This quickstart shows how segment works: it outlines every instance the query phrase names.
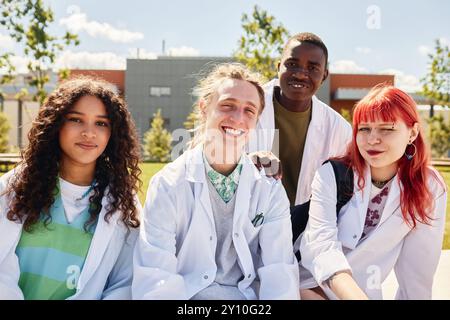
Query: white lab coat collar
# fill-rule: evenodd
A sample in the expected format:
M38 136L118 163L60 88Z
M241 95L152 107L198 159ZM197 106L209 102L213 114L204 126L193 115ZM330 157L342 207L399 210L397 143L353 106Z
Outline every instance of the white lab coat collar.
M380 221L377 226L377 228L391 216L399 206L400 200L400 188L399 186L401 183L397 174L391 183L390 188L386 202L381 217ZM365 168L364 173L365 184L363 189L360 189L357 184L358 182L358 178L355 171L354 174L354 189L357 200L360 205L359 207L368 208L370 197L372 185L371 180L372 182L370 168L367 164ZM367 210L360 210L359 214L361 230L363 230L367 212Z
M205 166L203 160L203 144L199 144L187 155L186 166L186 179L191 182L206 183ZM251 177L251 180L260 179L261 177L259 172L256 167L248 156L244 152L242 155L243 158L242 163L243 164L242 168L241 177L239 180L240 182L242 177L245 180Z
M23 226L22 223L17 222L8 220L6 214L0 218L4 221L0 221L0 235L8 235L8 239L15 239L14 242L16 246L20 239L21 231ZM0 262L4 260L6 256L10 253L11 247L11 241L0 241Z
M108 203L108 196L104 196L102 200L102 208L99 215L96 230L92 239L92 241L79 279L77 292L80 292L98 268L103 258L105 252L112 237L117 224L122 223L119 219L121 215L115 212L109 217L109 222L105 221L105 216ZM108 187L104 192L108 195ZM75 294L73 298L77 296Z
M207 179L205 171L205 166L203 160L203 145L200 144L187 154L186 167L186 179L189 181L194 183L194 194L200 194L200 202L206 212L212 229L215 230L215 225L209 191L207 184ZM236 229L236 224L240 223L240 217L245 215L245 214L249 209L249 200L251 197L250 193L252 189L252 184L257 180L261 179L260 173L249 157L244 152L242 155L243 159L242 164L243 164L238 186L236 190L236 202L240 204L239 211L233 215L233 225Z
M301 164L301 168L299 176L295 203L299 204L310 200L303 196L309 192L305 191L310 188L303 182L308 181L312 181L312 179L306 176L311 176L311 171L314 175L314 164L311 160L311 158L304 155L312 155L317 153L317 144L323 142L319 141L316 141L318 137L326 137L324 124L328 123L324 121L325 114L327 106L324 104L313 95L312 100L311 120L308 129L304 146L303 156Z

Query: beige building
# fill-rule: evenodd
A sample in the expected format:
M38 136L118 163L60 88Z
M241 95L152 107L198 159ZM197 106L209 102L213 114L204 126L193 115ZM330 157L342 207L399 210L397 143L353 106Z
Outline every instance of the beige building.
M32 101L32 95L36 92L36 88L30 88L27 82L29 75L17 75L13 83L1 86L0 90L4 95L4 99L0 99L0 111L4 112L9 121L11 128L9 132L9 143L12 148L12 151L18 151L18 148L26 146L28 142L27 135L33 121L37 115L39 108L39 103ZM56 73L49 73L50 79L49 83L45 85L45 90L49 92L53 91L58 81L58 77ZM19 108L20 105L16 95L23 89L27 89L29 93L22 101L22 108Z
M19 125L20 121L19 102L13 99L6 99L3 104L3 111L6 115L9 121L11 128L9 132L9 143L13 150L19 148L19 146L26 146L28 142L27 135L31 127L32 122L37 115L39 108L39 103L31 101L24 101L22 104L22 126Z

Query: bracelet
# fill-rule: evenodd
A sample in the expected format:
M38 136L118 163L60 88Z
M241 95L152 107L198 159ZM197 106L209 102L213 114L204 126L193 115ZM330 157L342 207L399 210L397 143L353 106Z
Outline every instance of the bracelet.
M330 288L331 288L330 284L334 277L336 277L339 272L335 272L334 274L329 277L326 281L327 286Z

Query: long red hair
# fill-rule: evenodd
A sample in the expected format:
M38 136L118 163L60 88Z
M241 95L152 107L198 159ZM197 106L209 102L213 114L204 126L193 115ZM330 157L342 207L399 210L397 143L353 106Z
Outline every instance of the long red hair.
M377 121L390 122L403 121L410 129L416 123L420 121L415 102L410 96L401 90L392 86L383 84L375 86L366 96L355 105L353 112L353 138L343 159L347 164L351 166L358 176L358 187L362 189L366 182L364 178L364 171L367 164L361 155L357 146L356 137L358 130L358 125L362 122L372 122ZM431 218L427 213L432 209L433 203L433 196L427 184L430 172L428 166L430 162L429 152L424 140L421 128L417 137L414 141L417 150L414 156L411 160L407 160L405 156L401 157L398 161L398 175L400 182L401 197L400 200L401 209L404 220L414 228L418 221L424 223L428 223ZM414 151L412 146L408 146L406 152L411 155Z

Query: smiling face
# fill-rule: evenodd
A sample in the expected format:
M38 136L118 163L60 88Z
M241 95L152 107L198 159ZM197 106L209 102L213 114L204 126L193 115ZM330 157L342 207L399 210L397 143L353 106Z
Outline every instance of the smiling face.
M290 41L284 51L279 65L278 74L280 80L281 94L281 103L284 105L294 104L299 101L310 100L320 87L321 83L325 80L328 74L326 67L326 58L322 49L316 45L306 42L301 42L295 39Z
M412 128L408 128L404 122L400 120L396 122L385 122L381 121L362 123L358 124L358 129L356 137L356 142L361 155L371 167L372 177L376 180L385 180L396 174L398 160L404 156L407 145L415 140L419 132L417 122Z
M101 100L93 96L83 96L77 101L66 115L59 134L59 142L62 152L61 163L70 163L79 166L84 166L95 167L96 160L104 151L111 135L111 128L106 109Z
M261 112L261 104L259 95L255 86L247 81L235 79L226 79L221 82L211 100L207 105L205 101L200 101L200 109L205 120L206 138L206 143L216 151L216 161L227 159L229 155L236 155L238 160L248 138L250 130L254 129L256 125L259 113Z

